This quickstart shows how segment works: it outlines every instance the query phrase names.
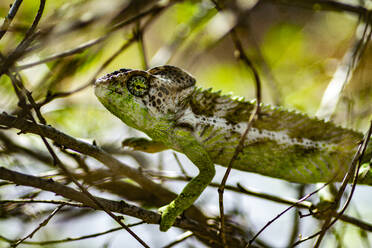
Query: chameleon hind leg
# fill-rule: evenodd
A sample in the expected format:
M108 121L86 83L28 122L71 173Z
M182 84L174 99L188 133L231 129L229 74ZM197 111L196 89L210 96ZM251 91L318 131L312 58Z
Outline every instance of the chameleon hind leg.
M194 178L186 185L182 191L172 202L158 210L162 213L161 219L160 228L161 231L167 231L173 224L177 217L183 213L183 211L190 207L196 200L212 180L215 174L215 169L214 164L205 150L193 137L185 137L182 145L181 143L182 151L187 157L197 166L199 170L199 174Z

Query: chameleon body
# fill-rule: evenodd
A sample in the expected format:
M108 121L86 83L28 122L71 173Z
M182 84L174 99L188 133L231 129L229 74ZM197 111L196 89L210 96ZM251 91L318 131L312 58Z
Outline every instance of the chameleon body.
M161 209L162 215L160 226L161 231L168 230L177 217L195 201L213 178L215 173L214 164L225 166L229 164L242 134L246 128L249 117L254 108L255 102L242 101L207 90L196 88L194 78L183 70L172 66L159 66L146 71L139 70L121 69L98 79L95 84L95 94L106 108L128 125L146 133L152 140L140 138L127 140L126 145L150 147L150 152L170 148L183 153L199 168L199 174L188 183L176 199ZM285 111L281 108L262 105L259 117L254 123L246 138L243 149L233 164L233 168L300 183L326 182L332 179L341 180L346 172L359 143L363 137L360 133L336 126L332 123L309 117L303 114ZM359 182L372 185L372 171L368 166ZM372 145L369 145L363 162L370 162L372 155Z

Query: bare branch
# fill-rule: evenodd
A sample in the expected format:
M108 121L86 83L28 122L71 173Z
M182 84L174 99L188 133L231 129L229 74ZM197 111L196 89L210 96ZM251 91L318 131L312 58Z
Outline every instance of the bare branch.
M339 1L325 0L309 0L305 1L299 0L294 0L290 1L284 0L262 0L262 2L266 2L270 3L286 5L293 6L303 7L318 10L330 11L343 12L347 12L353 14L360 15L364 15L368 13L368 9L367 9L363 7L364 6L347 4Z
M362 17L361 23L357 27L355 33L355 41L349 49L345 54L340 64L336 70L324 93L322 98L321 105L316 113L317 117L327 120L329 120L334 112L343 90L346 85L352 78L354 70L357 68L372 34L372 29L370 26L370 18ZM360 30L364 30L360 36Z
M24 133L32 133L41 135L54 141L58 144L75 151L92 157L96 159L118 174L127 176L149 191L153 191L157 196L163 199L169 200L176 196L175 194L170 192L154 182L150 179L142 174L139 170L133 168L121 162L97 146L92 145L74 138L57 130L50 126L33 123L29 121L11 116L1 112L0 117L0 125L10 128L15 128L19 129Z
M35 233L40 230L40 229L48 224L52 217L58 213L58 211L64 207L64 204L62 204L56 208L46 219L39 224L37 228L36 228L29 234L23 238L19 240L14 244L12 244L12 247L16 247L27 239L30 238L32 238Z
M53 192L66 198L81 203L85 206L98 210L101 210L94 201L85 194L62 184L55 182L50 179L44 179L37 177L28 175L10 170L0 166L0 179L11 181L18 185L28 186L41 189L47 191ZM114 201L99 197L95 197L105 208L113 212L124 214L140 219L149 224L160 224L160 214L126 203L123 201ZM221 245L217 231L211 228L208 228L193 221L188 219L176 219L174 226L182 228L191 231L200 239L215 245L215 247L221 247ZM235 237L229 237L228 242L234 247L244 247L241 240Z
M113 232L118 231L124 229L121 227L117 227L119 228L113 228L106 231L78 237L74 238L69 237L69 238L62 239L58 240L38 241L24 241L23 244L32 245L36 245L41 246L48 245L52 244L65 243L83 240L86 239L93 238L105 235ZM136 223L126 225L129 227L132 227L140 225L144 223L145 222L141 221ZM11 243L15 242L11 240L4 237L0 236L0 239L10 243Z
M4 21L0 29L0 41L4 35L7 31L17 12L20 6L23 1L24 0L15 0L10 9L7 16L6 16Z
M170 248L176 245L193 236L194 234L192 232L188 231L186 232L185 232L180 235L175 239L177 240L175 240L169 244L163 247L164 248Z
M238 156L242 151L244 147L244 143L247 136L252 126L255 119L260 117L259 116L261 100L261 81L258 72L256 68L246 54L239 38L235 27L230 30L229 33L233 41L237 54L237 58L243 61L243 63L253 72L256 88L256 104L254 109L251 113L249 119L247 123L247 127L245 131L240 138L239 142L229 163L221 183L220 187L218 188L219 198L219 203L221 223L221 236L224 247L227 247L225 229L224 212L223 199L224 189L229 175L233 165ZM218 11L221 11L221 7L219 5L217 1L213 1Z
M339 206L338 205L347 185L353 177L352 187L351 192L340 212L338 212L333 220L331 220L333 216L332 215L327 219L323 225L321 230L314 234L300 240L293 244L293 248L303 242L311 239L316 237L320 235L315 245L315 246L319 246L322 239L326 232L332 225L336 223L338 219L342 216L350 202L357 183L358 175L359 170L361 165L361 160L363 156L372 133L372 121L371 121L369 129L366 134L362 144L359 145L358 149L355 154L351 163L350 168L347 174L345 175L340 188L337 193L338 193L335 200L335 206Z

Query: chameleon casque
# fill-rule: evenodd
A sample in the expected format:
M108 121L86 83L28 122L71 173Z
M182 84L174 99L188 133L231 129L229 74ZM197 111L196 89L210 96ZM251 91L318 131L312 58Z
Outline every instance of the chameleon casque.
M170 148L185 154L199 169L199 174L189 182L175 200L160 209L162 213L160 230L165 231L171 227L177 217L195 201L214 177L215 173L214 163L227 167L241 136L247 126L247 122L256 102L239 101L212 91L196 88L194 79L191 75L179 68L166 65L144 71L140 70L121 69L98 79L95 84L95 94L103 105L126 124L146 133L152 140L141 138L133 138L126 141L127 145L134 147L143 146L153 152ZM281 108L262 105L259 117L253 124L245 140L244 147L234 163L233 168L299 183L307 183L326 182L332 179L341 180L347 171L359 143L363 137L361 133L339 127L330 122L312 118L300 113L286 111ZM367 168L357 183L372 185L372 170L368 164L372 157L372 146L370 142L363 160Z

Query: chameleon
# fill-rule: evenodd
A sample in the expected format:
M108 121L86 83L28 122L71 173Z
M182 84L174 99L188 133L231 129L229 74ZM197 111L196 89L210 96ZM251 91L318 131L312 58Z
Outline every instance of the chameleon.
M120 69L97 79L95 83L95 94L101 103L113 114L119 118L126 124L147 134L152 139L140 138L130 138L124 141L125 145L145 151L154 152L170 149L183 153L199 170L199 174L191 180L171 203L159 209L161 213L160 230L167 231L181 213L194 203L215 175L215 164L227 167L232 157L242 135L247 127L250 116L257 102L235 99L228 95L223 95L210 89L204 90L197 87L195 78L187 72L175 66L165 65L146 70ZM359 132L337 126L333 123L310 117L295 111L288 111L282 108L261 104L259 116L253 123L245 139L243 148L232 165L234 169L250 172L298 183L307 183L327 182L331 180L341 181L348 169L363 135ZM372 159L372 146L370 142L363 159L364 172L357 183L372 185L372 171L370 167Z

